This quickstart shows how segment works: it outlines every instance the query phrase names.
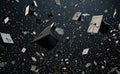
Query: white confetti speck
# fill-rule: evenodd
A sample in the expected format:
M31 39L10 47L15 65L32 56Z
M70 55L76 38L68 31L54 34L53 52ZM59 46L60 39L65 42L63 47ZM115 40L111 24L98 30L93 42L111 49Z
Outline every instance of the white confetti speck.
M4 20L5 25L7 22L8 24L9 19L10 21L9 17L6 17Z
M82 55L88 54L89 48L87 48L83 50Z

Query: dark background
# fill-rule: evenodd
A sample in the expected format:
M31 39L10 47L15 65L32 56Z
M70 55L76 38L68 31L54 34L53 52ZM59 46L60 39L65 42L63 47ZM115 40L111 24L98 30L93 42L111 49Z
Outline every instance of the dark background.
M106 74L113 68L118 66L117 70L119 70L120 64L120 43L116 44L115 42L120 40L120 34L119 30L118 29L118 25L120 22L120 0L61 0L61 6L56 5L53 0L36 0L38 7L36 7L32 6L33 1L31 0L20 0L20 2L19 3L14 0L1 0L0 3L0 32L12 34L11 35L15 43L13 44L1 44L0 53L0 62L6 62L8 63L4 67L0 68L0 74L35 74L35 72L30 71L31 67L31 65L36 65L39 70L39 74L62 74L66 72L66 74L82 74L82 72L85 72L85 74ZM63 28L65 33L64 34L60 39L57 45L52 50L48 51L36 44L31 42L42 30L53 23L53 22L57 23L57 26ZM93 15L102 15L100 14L104 15L104 20L111 25L110 26L109 32L105 33L106 34L99 33L92 36L86 32L89 26L89 24ZM79 11L83 13L89 13L90 15L91 16L82 17L82 21L73 21L72 18L75 12ZM25 16L25 9L27 5L31 5L30 6L34 11L38 13L38 16L28 16L30 15ZM48 20L50 21L48 23L42 22L39 24L35 23L35 18L39 18L43 21ZM86 48L90 48L89 52L88 54L83 56L81 51ZM6 17L10 17L10 21L6 24L4 24L4 20ZM43 53L44 53L44 57L36 55L36 52ZM88 62L89 63L93 64L89 67L87 69L85 66ZM115 9L117 10L117 14L116 14L115 18L113 18L113 14ZM66 58L70 59L68 60L69 64L67 64L64 60L62 63L61 59L65 60ZM23 47L27 49L25 53L22 53L21 51ZM48 14L52 13L54 18L50 18L49 19ZM36 57L37 61L35 62L30 58L32 57ZM34 31L38 33L35 35L32 34L33 30ZM96 66L92 63L95 61L97 62L97 66ZM26 30L29 34L23 34ZM65 70L61 69L64 67L68 68ZM118 31L114 31L112 32L110 31L114 29ZM14 60L15 64L10 63ZM106 67L103 69L100 67L102 66ZM77 8L74 4L78 4ZM58 53L58 57L54 56ZM68 37L71 39L66 39L66 37ZM106 9L109 12L105 12ZM59 17L58 14L62 14ZM117 74L115 71L113 74ZM81 29L78 28L81 27ZM112 35L115 34L115 36ZM42 58L44 59L39 59Z

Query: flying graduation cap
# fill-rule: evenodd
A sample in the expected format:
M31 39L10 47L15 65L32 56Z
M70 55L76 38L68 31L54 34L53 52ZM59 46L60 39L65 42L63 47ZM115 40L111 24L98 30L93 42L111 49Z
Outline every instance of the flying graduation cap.
M100 30L101 33L105 33L109 30L109 26L108 23L104 22L103 19L103 15L96 15L98 16L93 16L91 21L90 24L90 25L87 31L88 33L95 34L99 32Z
M48 50L49 50L55 47L55 46L59 40L59 34L55 31L56 27L56 26L53 22L52 25L49 26L44 29L32 42L35 42L43 47Z

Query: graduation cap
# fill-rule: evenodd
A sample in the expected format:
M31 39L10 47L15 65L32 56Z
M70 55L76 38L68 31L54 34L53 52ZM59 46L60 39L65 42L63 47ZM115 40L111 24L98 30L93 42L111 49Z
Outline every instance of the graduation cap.
M59 37L59 34L55 31L56 27L56 26L53 22L52 25L49 26L44 29L32 42L35 42L43 47L48 50L54 48L52 47L56 47L55 46L59 40L58 41Z
M10 35L11 34L1 33L0 34L3 42L6 43L13 44L14 43Z
M28 5L25 10L25 16L28 15L33 16L37 16L38 14L31 9L29 5Z
M99 32L100 31L102 33L107 33L109 29L109 25L105 22L103 20L103 15L96 15L98 16L93 16L91 21L90 24L90 25L87 31L88 33L95 34Z
M82 13L80 12L76 12L72 18L72 20L79 21L81 20Z

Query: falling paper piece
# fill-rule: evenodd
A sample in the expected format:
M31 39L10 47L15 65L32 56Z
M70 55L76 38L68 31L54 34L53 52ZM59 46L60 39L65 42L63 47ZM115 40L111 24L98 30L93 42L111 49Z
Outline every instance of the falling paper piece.
M36 71L37 66L33 65L31 67L31 71Z
M64 34L64 30L61 28L56 28L55 30L58 34L63 35Z
M97 16L93 16L91 21L90 24L90 25L87 31L89 33L93 33L91 34L96 33L98 33L99 30L103 19L103 15L99 15Z
M79 12L76 12L72 18L72 20L74 20L79 21L81 18L81 14L83 13Z
M29 31L23 31L21 32L25 35L29 33Z
M108 73L109 74L110 74L116 70L117 70L118 67L115 67L111 69Z
M31 57L34 62L36 62L37 61L35 57Z
M25 16L29 14L29 12L30 6L28 5L25 10Z
M34 16L38 16L38 13L36 12L33 13Z
M64 67L61 69L65 70L68 68Z
M97 66L97 62L95 61L93 62L95 66Z
M9 17L6 17L4 20L5 25L7 22L8 24L9 19L10 21Z
M90 16L90 14L86 13L81 14L85 17L88 16Z
M10 62L14 65L15 63L15 61Z
M115 71L117 72L115 73L120 74L120 71L118 70Z
M106 68L104 67L106 66L101 66L102 69Z
M37 7L37 4L35 0L33 0L34 5Z
M55 2L57 5L61 5L60 0L55 0Z
M115 8L113 15L113 17L114 19L117 13Z
M92 65L90 64L92 63L88 63L84 66L87 68Z
M17 0L15 1L19 3L19 0Z
M44 57L45 56L44 53L42 53L40 54Z
M5 43L9 43L13 44L14 43L10 35L11 34L1 33L0 32L3 42Z
M106 13L109 11L107 9L103 11Z
M82 70L82 74L85 74L84 70L83 72Z
M120 24L118 24L118 28L120 31Z
M36 35L37 34L35 30L34 32L33 30L32 35Z
M21 48L23 49L20 51L24 53L26 50L26 48Z
M88 54L89 48L87 48L83 50L82 55Z
M3 63L2 61L0 64L0 67L4 67L5 65L4 61Z

